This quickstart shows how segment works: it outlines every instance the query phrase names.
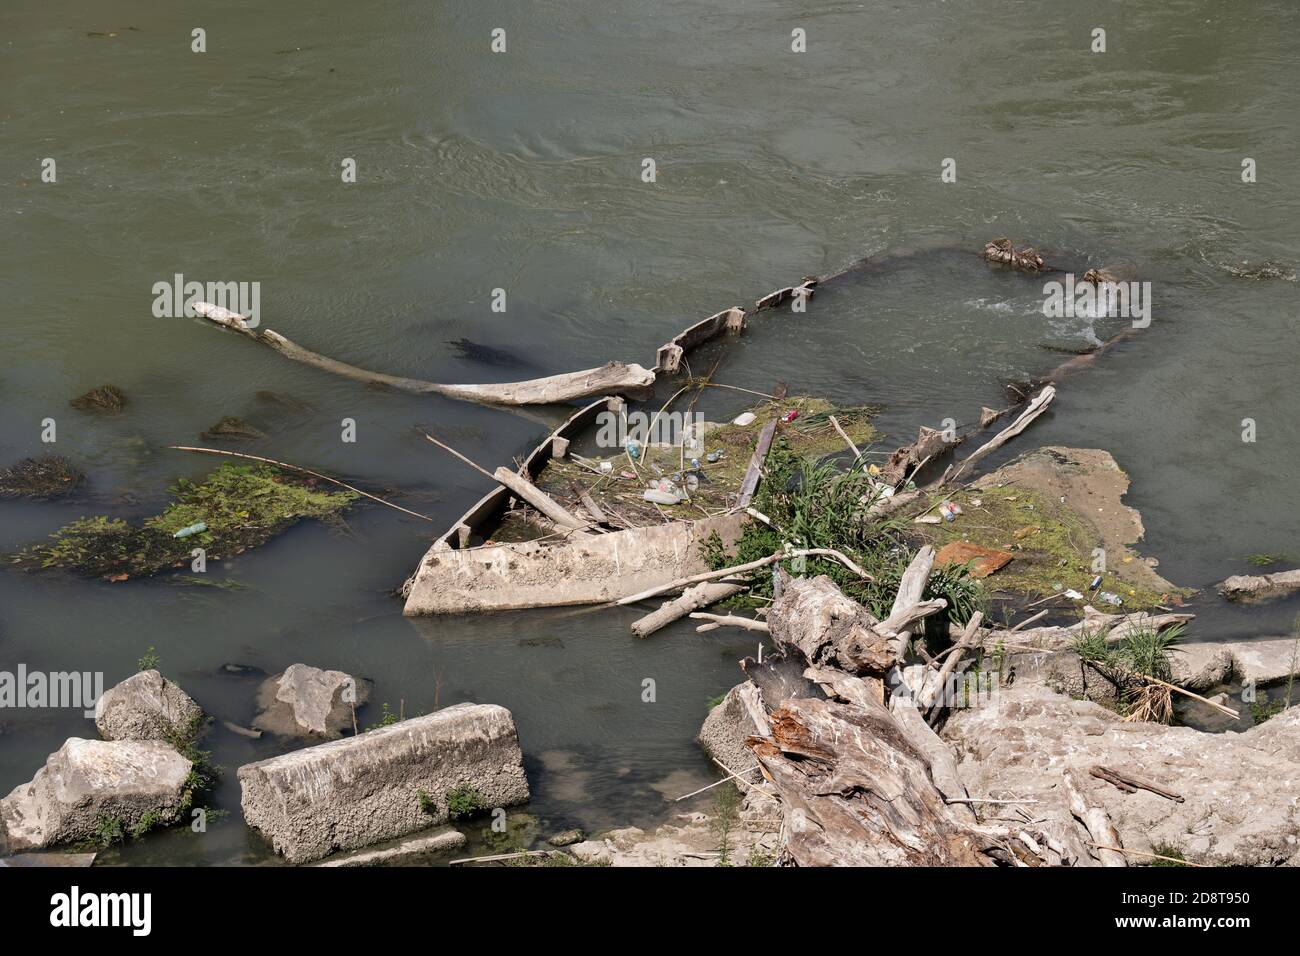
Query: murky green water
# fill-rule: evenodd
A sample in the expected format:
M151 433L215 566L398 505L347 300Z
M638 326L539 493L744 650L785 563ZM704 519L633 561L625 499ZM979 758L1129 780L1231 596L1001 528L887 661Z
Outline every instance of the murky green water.
M1127 264L1155 287L1153 324L1067 385L1032 440L1109 448L1128 472L1164 575L1200 587L1240 571L1249 552L1300 550L1296 537L1300 443L1296 378L1297 283L1233 279L1230 263L1300 265L1295 72L1300 14L1289 2L1053 3L413 3L219 4L9 0L0 13L0 260L5 292L0 333L0 464L41 452L41 419L57 419L57 446L92 475L85 496L59 504L0 503L0 549L14 549L83 514L154 512L176 476L199 476L214 464L169 451L227 414L247 418L269 435L248 449L349 477L436 518L433 525L378 508L357 511L346 534L306 525L213 571L248 585L238 590L0 575L0 669L102 670L112 684L153 644L166 671L220 719L251 720L254 681L217 676L228 660L276 671L295 660L373 677L376 699L417 712L458 700L498 701L516 713L538 811L558 827L652 822L709 774L692 741L709 699L734 683L747 638L678 627L642 642L627 632L635 612L564 611L408 622L390 595L442 527L486 490L485 480L434 450L414 429L427 425L479 462L504 463L544 435L546 422L442 400L378 392L301 367L194 320L153 318L151 285L172 276L261 282L263 325L361 366L440 381L505 381L625 359L650 365L655 347L687 323L790 282L881 252L978 246L1004 234L1077 262ZM805 315L767 313L726 357L716 380L762 388L778 379L837 400L880 404L894 438L950 415L962 422L1001 397L1000 381L1043 372L1118 323L1043 319L1041 283L991 272L971 257L937 252L827 288ZM264 859L263 844L240 823L235 766L276 751L217 728L208 742L227 773L216 802L233 813L202 837L184 831L146 839L120 855L125 861L220 862ZM67 736L94 734L79 712L0 713L0 793L25 780ZM1196 632L1205 638L1283 632L1297 603L1224 611L1207 599ZM69 398L109 381L128 393L128 411L109 420L71 410ZM714 390L700 407L713 418L735 410L744 397ZM463 338L508 353L488 365L447 344ZM296 413L256 397L264 389L309 405ZM493 27L507 29L508 53L487 52ZM790 53L792 28L808 30L808 53ZM1088 52L1095 26L1107 29L1108 53ZM1240 182L1242 157L1257 160L1258 183ZM206 29L208 53L189 52L192 28ZM642 678L657 679L658 703L640 702ZM955 157L959 181L940 183L940 162ZM341 419L356 419L358 442L340 442ZM488 308L495 287L509 292L505 315ZM56 159L58 183L41 182L42 158ZM342 159L357 160L357 183L340 182ZM656 159L658 182L640 181L643 158ZM1257 420L1258 442L1239 439L1245 417Z

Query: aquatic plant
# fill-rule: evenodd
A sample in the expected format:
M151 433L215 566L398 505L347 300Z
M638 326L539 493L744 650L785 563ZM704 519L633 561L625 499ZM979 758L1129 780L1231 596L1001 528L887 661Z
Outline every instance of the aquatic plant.
M482 794L475 788L468 784L461 784L446 793L446 800L450 819L461 819L473 816L490 808Z
M1275 564L1289 562L1293 560L1288 554L1284 553L1273 554L1271 553L1256 553L1245 556L1246 562L1257 567L1266 567Z
M95 838L99 845L106 848L124 840L125 836L125 826L121 817L100 814L97 820Z
M399 722L401 718L398 714L391 711L389 703L384 701L381 708L381 713L379 722L367 728L367 730L390 726Z
M250 466L225 463L199 483L181 479L172 489L173 501L159 514L137 524L103 516L80 518L54 533L48 542L34 545L8 558L11 563L26 570L57 569L119 580L151 574L189 564L194 547L203 547L206 558L214 561L258 546L303 518L333 518L357 498L351 491L320 491L314 483L267 465ZM177 533L202 525L202 529L177 538Z
M71 406L79 410L94 411L119 412L125 407L126 398L122 390L114 385L109 384L97 387L70 401Z

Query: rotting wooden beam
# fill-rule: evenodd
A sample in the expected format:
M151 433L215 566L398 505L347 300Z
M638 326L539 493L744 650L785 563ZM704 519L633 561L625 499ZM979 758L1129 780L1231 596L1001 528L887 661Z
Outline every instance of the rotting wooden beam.
M747 507L757 488L760 479L763 466L773 440L778 422L774 418L761 431L754 451L740 487L739 494L738 507Z

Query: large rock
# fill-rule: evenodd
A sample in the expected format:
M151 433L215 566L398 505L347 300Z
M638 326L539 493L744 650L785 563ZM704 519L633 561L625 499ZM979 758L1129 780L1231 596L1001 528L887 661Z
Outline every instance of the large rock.
M1220 593L1227 599L1237 601L1260 601L1278 597L1300 591L1300 568L1286 571L1256 576L1231 576L1219 585Z
M263 833L277 851L296 864L319 859L337 850L357 849L431 827L448 819L448 792L464 787L474 788L484 809L526 803L530 794L511 712L501 706L464 703L422 716L241 767L237 773L242 789L241 803L246 822Z
M745 744L747 737L761 734L740 695L745 687L750 685L742 684L732 688L718 705L710 710L701 728L697 741L706 754L733 772L749 780L758 780L758 769L749 770L755 763L753 754Z
M1063 773L1071 771L1087 802L1108 812L1126 848L1147 852L1158 846L1178 849L1189 861L1217 865L1281 864L1300 852L1300 809L1294 795L1300 783L1300 708L1291 709L1244 733L1206 733L1191 728L1122 721L1115 714L1089 701L1073 701L1038 685L1017 684L1000 690L988 706L956 712L943 733L959 752L961 773L972 795L1038 801L1031 808L1036 818L1069 822L1070 811L1062 786ZM1098 765L1140 777L1186 798L1182 804L1144 790L1129 794L1088 774ZM995 824L1003 815L995 805L984 820Z
M107 740L177 740L193 732L203 715L201 708L176 684L162 677L157 670L146 670L138 673L106 691L97 702L95 719L98 732Z
M71 738L37 772L31 782L19 786L0 802L0 850L6 842L8 852L40 849L96 836L101 820L118 820L128 831L149 814L155 823L170 823L180 815L192 763L163 741L106 741Z
M371 682L334 670L327 671L296 662L280 674L265 680L258 690L257 704L260 711L253 724L255 728L287 737L315 737L336 738L345 730L353 726L353 705L360 706L368 699Z

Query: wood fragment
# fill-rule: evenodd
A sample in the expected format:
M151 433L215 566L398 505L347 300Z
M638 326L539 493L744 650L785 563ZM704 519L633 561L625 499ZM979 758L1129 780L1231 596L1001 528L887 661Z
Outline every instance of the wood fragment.
M610 524L610 519L600 507L585 486L577 481L572 481L572 487L576 496L584 508L594 521L601 524Z
M738 507L744 507L748 506L757 488L761 476L762 468L771 445L778 422L774 419L767 424L760 433L759 438L746 472L740 485Z
M1160 860L1196 868L1208 868L1206 864L1202 864L1150 852L1134 850L1118 846L1112 846L1089 842L1087 845L1098 849L1146 858Z
M589 527L589 523L583 521L575 516L535 485L514 471L503 466L497 468L492 477L531 505L560 527L579 530Z
M454 866L478 863L500 862L529 857L550 856L564 852L559 850L524 850L509 853L463 858L449 861L448 866Z
M645 638L673 622L700 608L725 600L744 590L744 586L739 584L714 582L703 582L693 587L689 587L677 598L666 602L658 609L633 622L631 628L636 637Z
M576 531L583 530L591 526L575 516L522 475L503 466L490 473L461 453L425 432L423 437L487 477L497 482L534 507L559 527Z
M674 802L679 802L699 794L734 779L745 783L743 775L734 773L727 771L724 777L707 785L689 793L674 799ZM758 764L755 764L743 773L747 774L759 769ZM715 760L722 767L721 763Z
M940 487L955 481L966 470L979 460L1022 432L1038 417L1042 414L1055 398L1056 390L1054 386L1050 385L1044 387L1012 424L1008 426L957 465L950 468L939 481Z
M836 431L852 451L855 457L855 461L861 461L863 457L863 453L844 430L837 419L834 415L828 416L830 422ZM864 471L866 466L863 465Z
M938 718L938 714L945 706L942 697L946 683L959 661L971 646L978 631L983 615L981 611L976 611L970 619L954 651L947 657L939 671L934 694L922 698L921 705L930 711L930 722L932 726Z
M1112 867L1126 867L1127 863L1122 851L1122 842L1108 815L1103 809L1089 805L1082 795L1072 779L1070 772L1066 771L1062 776L1063 786L1072 815L1082 824L1093 841L1092 845L1099 849L1098 858L1103 866Z
M712 626L705 625L696 629L702 632L707 626L710 630L722 626L729 626L742 628L763 633L770 633L769 625L764 622L749 618L732 615L718 615L701 612L694 612L689 614L689 618L703 620L711 622Z
M1146 790L1177 803L1186 802L1184 797L1144 779L1124 772L1098 765L1091 768L1089 774L1110 783L1123 791L1130 793L1136 793L1138 789Z

